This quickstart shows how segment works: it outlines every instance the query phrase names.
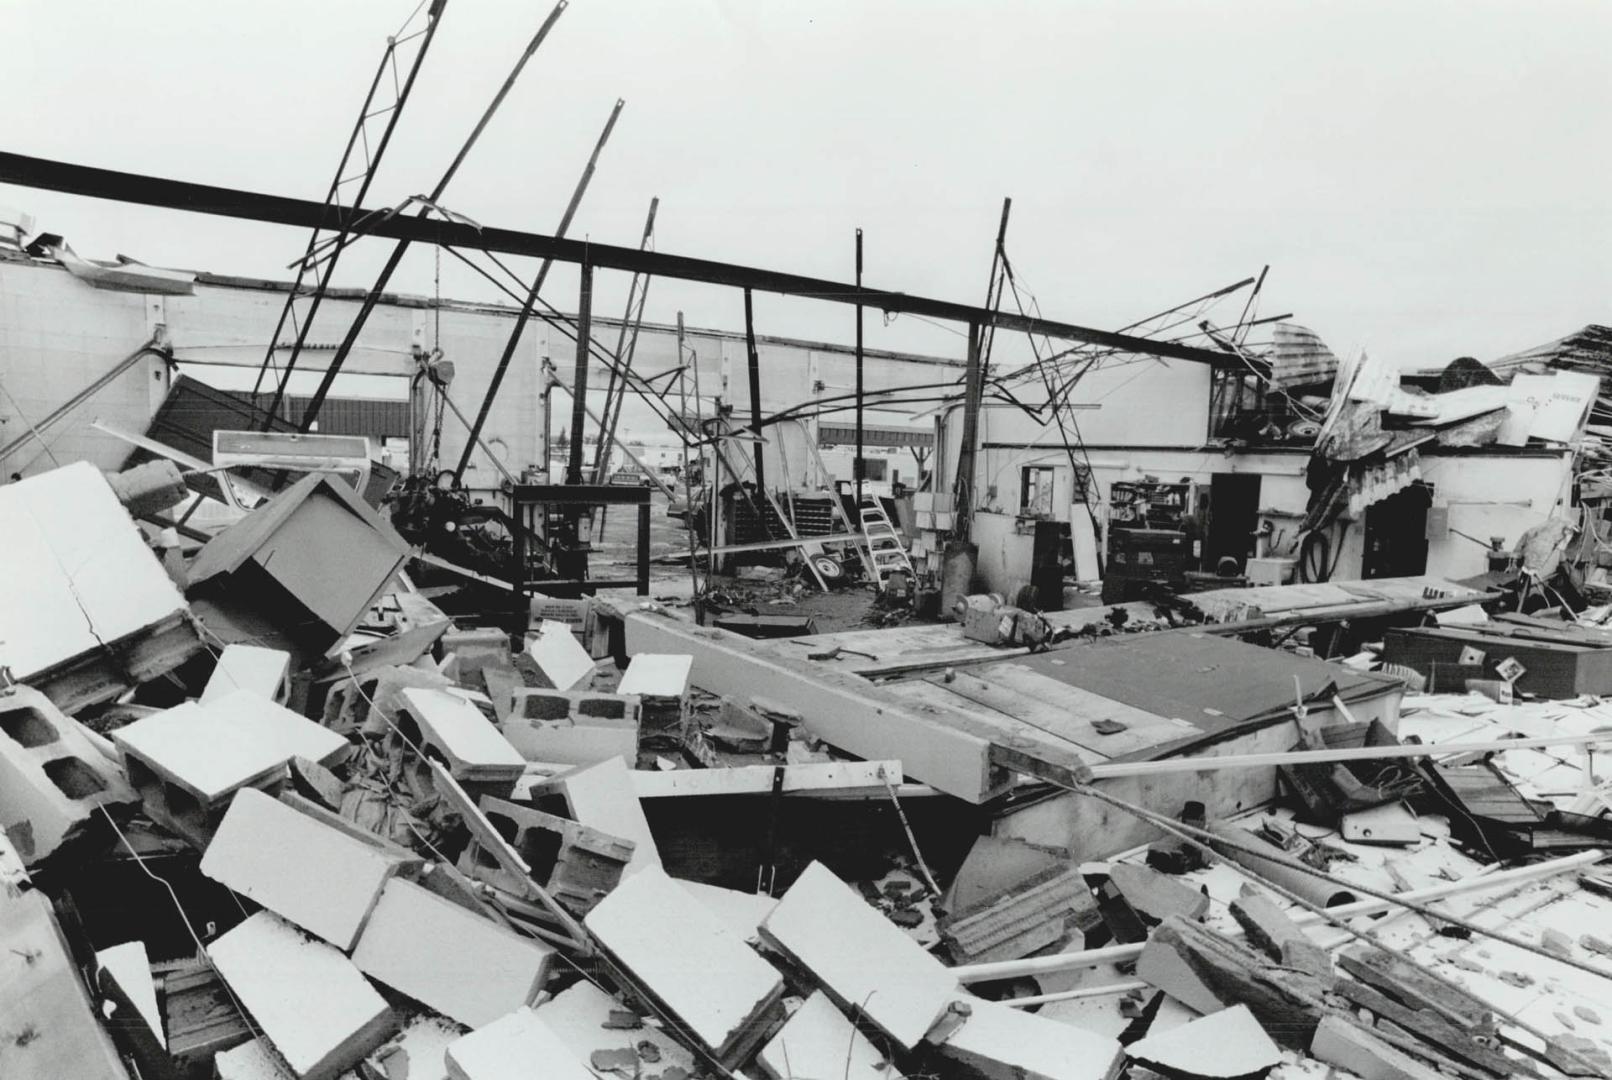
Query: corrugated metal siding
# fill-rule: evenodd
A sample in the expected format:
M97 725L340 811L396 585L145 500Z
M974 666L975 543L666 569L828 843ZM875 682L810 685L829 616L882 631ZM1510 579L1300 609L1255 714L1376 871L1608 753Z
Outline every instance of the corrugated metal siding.
M322 404L316 430L321 434L366 436L377 439L385 437L405 438L409 431L409 402L398 400L330 397ZM287 395L281 406L281 417L299 423L310 399L305 396ZM258 410L266 410L272 403L272 395L259 393L254 404ZM237 396L244 402L252 402L253 395L238 391Z

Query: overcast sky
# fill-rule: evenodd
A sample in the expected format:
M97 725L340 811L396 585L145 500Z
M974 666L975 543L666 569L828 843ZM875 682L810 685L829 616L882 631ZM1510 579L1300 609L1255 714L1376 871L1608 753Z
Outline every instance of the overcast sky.
M1361 346L1404 366L1500 355L1612 317L1612 139L1611 4L1603 2L1266 2L839 0L574 0L443 200L481 223L551 232L614 99L628 102L571 235L633 245L651 196L660 196L659 250L849 280L854 227L866 229L869 285L979 303L1003 195L1015 199L1007 249L1048 317L1109 328L1272 266L1262 312L1292 312L1339 350ZM414 0L0 0L0 148L73 162L320 199L385 43ZM390 202L431 188L550 6L545 1L453 0L370 202ZM307 238L295 231L0 187L0 202L27 210L89 257L127 254L160 265L280 278ZM738 292L660 281L650 291L649 319L741 328ZM850 309L758 296L759 331L850 342ZM868 344L961 355L957 335L903 317L887 327L872 315ZM341 284L367 286L385 248L373 244L344 263ZM431 293L432 256L419 250L392 287ZM490 299L476 279L444 260L444 295ZM547 296L565 309L574 307L574 274L555 272ZM602 275L600 310L618 311L626 282Z

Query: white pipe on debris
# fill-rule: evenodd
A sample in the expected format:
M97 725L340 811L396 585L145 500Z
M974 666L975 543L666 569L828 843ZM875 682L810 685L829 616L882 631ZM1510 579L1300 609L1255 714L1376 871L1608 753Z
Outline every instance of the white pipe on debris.
M1210 771L1227 768L1256 767L1492 752L1555 746L1581 746L1609 740L1606 732L1573 735L1435 744L1416 744L1295 751L1240 755L1209 755L1187 758L1105 763L1089 766L1090 780L1124 777Z
M950 972L963 984L999 979L1038 975L1133 959L1141 952L1142 942L1067 953L953 967ZM1530 882L1588 866L1602 859L1606 853L1598 849L1590 850L1544 862L1491 873L1481 873L1458 881L1399 893L1395 899L1419 903ZM1391 900L1370 898L1328 909L1327 915L1345 919L1391 909L1397 905ZM1302 926L1319 921L1321 917L1309 911L1291 912L1292 921ZM1228 936L1240 936L1240 931L1228 931Z

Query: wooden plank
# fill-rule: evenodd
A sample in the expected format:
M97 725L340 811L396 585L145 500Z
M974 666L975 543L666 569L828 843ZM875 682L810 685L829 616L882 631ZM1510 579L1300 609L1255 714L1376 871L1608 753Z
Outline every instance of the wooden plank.
M692 684L743 703L758 695L801 713L810 732L845 751L868 760L901 760L906 774L974 804L982 803L997 793L1006 779L993 776L987 726L967 727L912 705L883 688L844 672L766 652L748 639L724 630L693 627L654 614L630 613L624 620L627 652L685 653L693 657Z

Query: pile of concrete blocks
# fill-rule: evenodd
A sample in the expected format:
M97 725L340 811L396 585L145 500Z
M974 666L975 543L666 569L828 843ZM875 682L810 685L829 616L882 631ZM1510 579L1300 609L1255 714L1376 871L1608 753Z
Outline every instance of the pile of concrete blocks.
M27 865L39 861L89 825L97 809L135 802L138 797L114 763L108 760L79 724L59 711L44 694L26 686L16 685L0 690L0 829Z

